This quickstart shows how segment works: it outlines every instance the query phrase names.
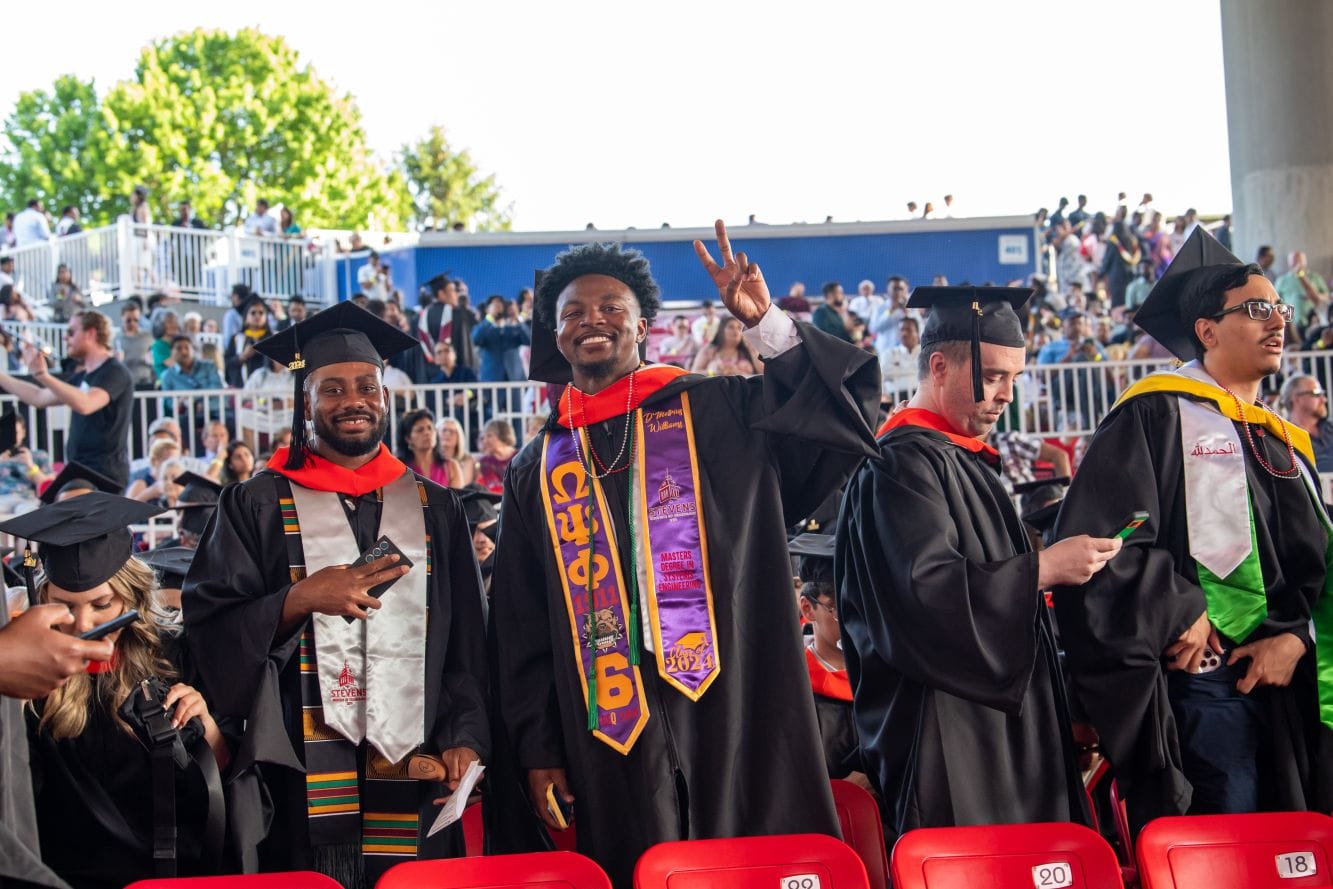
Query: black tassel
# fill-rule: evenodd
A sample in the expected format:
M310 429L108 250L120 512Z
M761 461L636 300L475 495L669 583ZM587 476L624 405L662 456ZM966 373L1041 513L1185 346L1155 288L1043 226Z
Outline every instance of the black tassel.
M974 402L981 402L984 398L982 375L980 342L982 311L978 301L973 301L972 306L973 311L972 318L971 353Z
M295 371L295 384L296 400L293 406L291 429L292 437L284 467L290 470L299 470L305 465L306 449L306 422L304 416L305 397L304 388L306 374L304 370Z

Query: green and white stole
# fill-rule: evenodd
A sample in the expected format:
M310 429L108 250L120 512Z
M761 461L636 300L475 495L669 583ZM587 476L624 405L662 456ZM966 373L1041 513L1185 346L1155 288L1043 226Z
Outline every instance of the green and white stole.
M364 871L370 884L393 864L416 857L420 830L419 815L420 783L407 773L407 760L424 739L424 677L430 542L425 529L426 492L410 471L376 493L381 503L379 534L389 536L415 565L382 596L383 607L363 622L316 614L299 641L308 824L312 846L358 845L364 860ZM292 583L325 566L350 563L359 551L337 494L310 490L276 475ZM366 741L364 775L357 773L361 739Z
M1210 622L1226 637L1242 643L1268 618L1268 605L1245 463L1245 451L1233 417L1222 412L1233 400L1195 361L1173 371L1151 375L1121 396L1121 403L1143 392L1177 392L1189 547L1204 594ZM1305 460L1297 459L1302 481L1327 537L1324 590L1312 609L1311 636L1315 643L1320 720L1333 729L1333 526L1323 504L1318 485ZM1309 456L1308 438L1299 428L1286 427L1297 449ZM1244 420L1273 427L1275 417L1253 418L1247 406ZM1199 401L1189 395L1208 397L1209 401Z

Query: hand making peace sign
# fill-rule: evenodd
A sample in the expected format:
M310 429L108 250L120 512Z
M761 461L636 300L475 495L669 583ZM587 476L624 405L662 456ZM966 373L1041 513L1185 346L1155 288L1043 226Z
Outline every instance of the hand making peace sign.
M748 328L757 325L768 309L771 302L769 292L758 264L749 262L745 252L738 253L734 257L724 223L720 219L715 222L715 229L723 264L716 263L701 240L693 241L695 252L718 288L723 302L727 309Z

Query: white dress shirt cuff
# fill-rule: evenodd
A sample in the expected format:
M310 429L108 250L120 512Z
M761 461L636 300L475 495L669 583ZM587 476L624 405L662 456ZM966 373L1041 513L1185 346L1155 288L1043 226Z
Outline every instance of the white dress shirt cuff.
M768 309L757 325L743 331L743 338L751 348L758 352L762 359L767 360L778 356L799 344L802 340L796 325L789 316L774 304L770 304Z

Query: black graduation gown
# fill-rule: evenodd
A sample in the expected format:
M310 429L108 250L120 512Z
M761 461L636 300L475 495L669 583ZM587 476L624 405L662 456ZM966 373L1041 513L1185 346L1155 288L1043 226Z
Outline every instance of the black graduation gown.
M274 474L266 471L245 482L225 488L194 559L182 593L182 607L192 655L216 714L247 718L246 731L231 772L239 776L255 765L274 799L273 825L259 854L264 870L308 869L311 862L307 825L298 658L294 656L302 628L283 638L277 630L290 579ZM426 530L431 539L433 569L428 587L429 613L426 644L424 753L437 753L456 746L471 747L488 763L491 745L487 720L483 598L464 513L455 493L425 481L429 503ZM430 800L449 794L441 784L422 781L420 785L420 859L461 853L461 831L454 827L426 840L425 833L438 810ZM355 499L356 509L347 511L359 548L366 549L378 538L379 505L373 492Z
M514 459L507 474L492 593L498 650L498 692L519 768L565 767L571 780L579 850L596 860L620 887L629 887L635 860L656 842L681 839L810 832L839 835L804 658L786 544L785 525L804 516L845 479L872 441L867 422L878 408L879 371L873 357L801 324L803 343L766 363L762 378L682 376L643 402L647 407L687 388L690 395L715 603L721 673L697 703L660 680L652 653L642 652L642 672L650 717L630 754L621 755L586 731L586 707L540 495L541 450L546 434L570 434L552 424ZM624 564L630 565L627 526L628 475L619 472L603 482ZM625 419L621 416L590 427L592 443L608 466L621 444Z
M151 756L141 743L100 702L92 706L86 727L78 737L56 741L38 728L42 707L40 701L32 708L25 708L31 768L42 859L75 889L118 889L127 883L156 876L153 855L154 810ZM181 876L207 875L218 863L202 861L202 840L209 803L206 783L197 765L176 771L177 868ZM195 684L176 637L164 638L164 654L174 663L178 676L166 682ZM220 727L225 735L233 727L225 721Z
M880 439L880 459L865 462L848 486L838 523L835 566L844 653L854 696L854 710L866 772L880 793L888 839L917 827L1085 820L1082 785L1075 759L1067 705L1049 616L1037 584L1038 560L995 470L981 458L924 427L900 426Z
M1131 511L1148 510L1151 519L1087 586L1055 591L1056 610L1077 700L1099 733L1101 749L1112 763L1135 830L1152 817L1186 813L1192 790L1181 769L1181 754L1161 654L1205 611L1205 599L1189 549L1177 395L1157 393L1138 396L1114 411L1101 423L1066 497L1055 529L1059 538L1085 533L1104 537L1117 531ZM1247 640L1228 640L1238 644L1291 631L1310 646L1290 687L1255 689L1268 725L1268 751L1261 754L1261 804L1271 809L1310 809L1329 796L1315 788L1320 772L1314 767L1321 741L1314 684L1314 649L1309 644L1310 609L1324 588L1326 535L1301 479L1278 480L1260 467L1246 446L1246 468L1270 616ZM1272 467L1289 467L1285 443L1266 433L1254 437Z

